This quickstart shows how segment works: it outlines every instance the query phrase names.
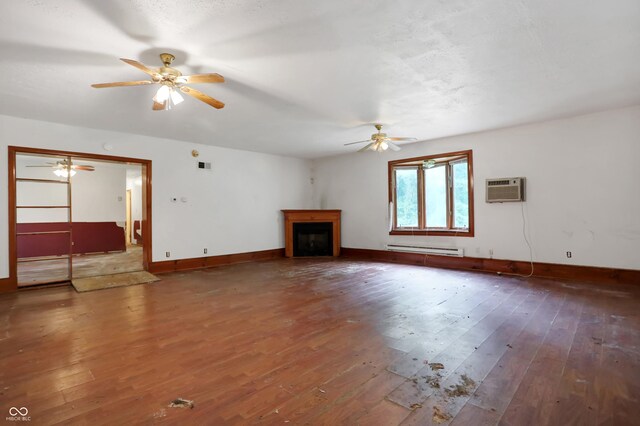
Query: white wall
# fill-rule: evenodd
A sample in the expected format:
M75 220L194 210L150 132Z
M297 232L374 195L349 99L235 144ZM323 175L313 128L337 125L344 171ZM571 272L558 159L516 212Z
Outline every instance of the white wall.
M21 181L17 183L16 202L18 206L68 206L68 188L65 184L38 182L29 182ZM16 159L16 177L22 178L60 180L65 180L53 174L52 165L63 159L49 157L20 155ZM23 223L68 221L68 209L63 208L57 209L36 209L22 208L17 210L17 223Z
M74 222L115 222L124 227L125 217L126 166L107 162L94 162L78 160L77 165L91 165L95 167L94 171L79 171L71 178L72 184L72 217ZM30 182L18 182L16 196L17 205L42 206L68 206L68 189L66 185L52 183ZM28 155L18 155L16 161L16 177L65 180L54 175L52 167L40 167L58 161L49 157ZM68 213L66 209L19 209L17 213L18 223L68 221Z
M0 115L0 188L7 188L7 145L14 145L143 158L153 160L153 261L165 260L164 253L170 250L172 259L203 256L203 248L208 247L208 256L284 247L281 208L337 208L343 210L342 241L344 247L383 249L388 242L428 242L435 245L463 247L467 256L488 257L491 249L494 258L528 260L529 253L522 235L521 205L517 203L489 204L484 203L484 179L496 177L523 176L527 178L527 201L524 206L535 261L640 269L640 106L571 118L407 145L399 152L354 154L309 161L128 134L68 126ZM475 238L388 236L387 164L388 160L460 150L473 149L475 183ZM0 278L8 276L7 198L3 189L0 199ZM197 170L191 149L200 150L199 160L212 162L212 171ZM185 197L187 201L172 203L170 197ZM105 142L114 146L113 151L103 151ZM566 259L565 251L572 251L574 257ZM309 184L311 175L316 183Z
M149 159L153 161L153 242L152 253L154 261L166 260L165 251L171 251L171 259L204 256L203 249L208 247L208 255L226 254L284 247L283 219L279 209L311 208L310 161L202 145L172 140L76 127L0 115L0 186L3 190L0 199L0 278L8 277L8 217L6 192L7 184L7 145L13 145ZM191 152L194 148L201 152L198 160L212 162L212 171L197 170ZM186 202L171 203L170 197L185 197ZM113 150L106 153L102 144L112 144Z
M529 251L523 238L521 208L525 211L528 234L532 243L534 261L568 264L640 269L640 106L535 124L406 145L400 152L375 153L369 152L315 160L313 164L314 202L318 208L343 209L342 246L355 248L384 249L387 243L431 243L438 246L464 247L466 256L489 258L492 249L494 258L529 261ZM388 222L387 161L392 160L462 150L473 149L475 220L475 238L447 237L388 236ZM523 176L527 178L527 203L485 204L485 178ZM566 257L566 251L572 251L572 259Z
M74 222L114 222L123 227L126 220L126 169L122 167L116 167L98 162L79 161L80 164L86 164L95 166L94 172L78 171L72 179L72 217Z

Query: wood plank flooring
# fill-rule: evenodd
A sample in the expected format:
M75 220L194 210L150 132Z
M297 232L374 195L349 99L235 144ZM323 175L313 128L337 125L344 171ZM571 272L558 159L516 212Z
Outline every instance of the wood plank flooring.
M0 410L6 416L10 407L28 407L31 424L172 424L419 425L440 424L463 425L637 425L640 413L640 286L604 286L443 270L414 266L333 259L279 259L162 276L158 283L79 294L67 287L23 291L0 296ZM179 397L195 401L195 408L168 408L169 402Z

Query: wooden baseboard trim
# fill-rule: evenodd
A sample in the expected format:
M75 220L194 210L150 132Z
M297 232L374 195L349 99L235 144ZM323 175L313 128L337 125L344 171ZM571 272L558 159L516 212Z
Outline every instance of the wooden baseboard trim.
M5 278L0 278L0 294L2 293L6 293L13 292L17 291L17 286L15 280L9 277Z
M442 268L506 274L515 275L528 275L531 271L531 263L526 261L516 261L500 259L492 259L468 257L453 257L389 251L342 247L341 256L349 258L408 264ZM533 277L573 280L603 284L640 284L640 270L621 269L533 262Z
M267 250L214 256L163 261L151 262L149 266L149 272L156 274L215 267L255 261L266 260L284 257L284 248Z

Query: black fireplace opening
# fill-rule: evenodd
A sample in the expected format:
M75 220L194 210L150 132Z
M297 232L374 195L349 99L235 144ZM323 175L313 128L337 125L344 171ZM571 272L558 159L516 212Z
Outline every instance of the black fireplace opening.
M293 257L308 256L333 256L333 234L332 236L333 224L330 222L305 222L301 223L293 223Z

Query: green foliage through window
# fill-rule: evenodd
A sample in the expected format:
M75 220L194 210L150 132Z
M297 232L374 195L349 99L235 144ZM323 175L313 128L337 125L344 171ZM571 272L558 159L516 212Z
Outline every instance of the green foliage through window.
M397 222L400 227L418 227L418 200L417 177L417 168L414 169L400 169L396 170L396 202Z
M472 226L471 205L472 196L470 187L471 151L459 152L390 162L392 199L394 206L394 230L421 231L439 231L458 234L463 233L470 234Z

